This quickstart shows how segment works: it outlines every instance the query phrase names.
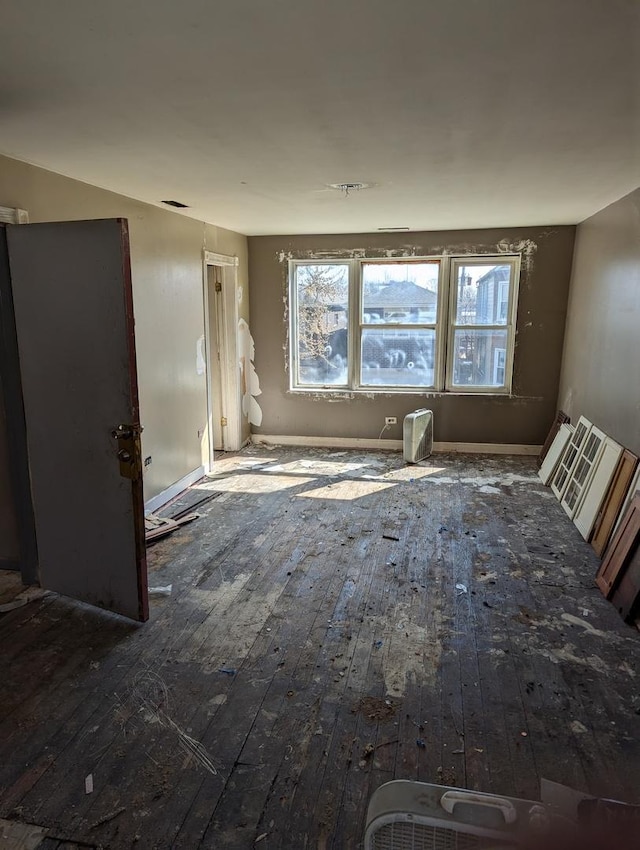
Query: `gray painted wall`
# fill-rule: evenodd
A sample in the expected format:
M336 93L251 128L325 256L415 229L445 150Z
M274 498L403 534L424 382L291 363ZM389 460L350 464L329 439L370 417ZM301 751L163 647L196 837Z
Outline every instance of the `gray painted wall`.
M273 435L378 438L386 415L397 415L399 425L385 432L385 438L400 439L402 416L419 407L430 407L435 413L435 437L436 441L502 443L538 445L543 442L555 414L575 230L573 226L419 233L260 237L249 237L249 274L255 348L255 362L262 393L257 399L263 411L262 424L253 432ZM342 396L331 400L314 394L290 393L287 357L287 286L288 260L353 256L434 256L443 252L492 254L507 251L523 251L514 370L514 389L511 397L440 394L427 396L419 393Z
M558 405L574 418L584 415L612 437L636 453L640 453L640 188L581 223L577 231Z
M20 552L18 533L12 486L9 469L9 454L4 405L2 397L2 387L0 383L0 568L2 568L2 561L18 561Z

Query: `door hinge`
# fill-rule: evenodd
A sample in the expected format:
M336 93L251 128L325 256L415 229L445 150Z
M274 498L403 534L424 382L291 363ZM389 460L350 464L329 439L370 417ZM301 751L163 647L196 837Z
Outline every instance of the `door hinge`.
M221 292L222 290L222 285L220 281L216 281L215 284L215 291L217 292Z
M227 418L222 416L220 422L222 427L228 426L227 425Z

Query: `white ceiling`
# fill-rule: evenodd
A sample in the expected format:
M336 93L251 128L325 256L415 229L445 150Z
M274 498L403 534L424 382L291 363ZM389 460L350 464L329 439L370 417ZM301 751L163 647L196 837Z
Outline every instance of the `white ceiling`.
M0 152L150 203L176 198L191 207L185 214L248 234L366 232L389 226L431 230L577 222L640 185L640 5L637 0L0 0ZM374 185L346 198L326 184L360 181Z

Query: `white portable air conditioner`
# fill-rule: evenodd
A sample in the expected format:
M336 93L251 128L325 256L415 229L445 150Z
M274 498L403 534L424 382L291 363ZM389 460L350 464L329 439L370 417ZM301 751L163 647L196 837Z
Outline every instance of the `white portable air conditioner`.
M433 448L433 414L431 410L425 409L419 409L407 415L403 422L403 450L404 460L409 463L417 463L431 455Z

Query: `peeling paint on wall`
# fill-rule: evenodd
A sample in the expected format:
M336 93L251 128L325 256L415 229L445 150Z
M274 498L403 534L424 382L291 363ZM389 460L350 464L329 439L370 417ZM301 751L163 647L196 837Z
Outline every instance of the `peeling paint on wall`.
M243 414L247 417L250 424L260 426L262 419L262 410L255 397L261 394L258 377L254 365L255 348L253 339L246 321L241 318L238 323L239 364L241 376L242 408Z
M196 375L204 375L206 370L205 355L205 340L204 335L201 335L196 342Z
M275 253L279 264L287 264L292 260L315 260L320 261L358 259L375 259L413 257L432 257L460 255L522 254L522 267L528 271L532 268L533 258L538 249L537 243L530 239L514 240L503 239L493 243L461 243L432 246L428 249L416 244L401 245L396 248L344 248L290 251L281 250ZM546 232L541 236L547 236Z

